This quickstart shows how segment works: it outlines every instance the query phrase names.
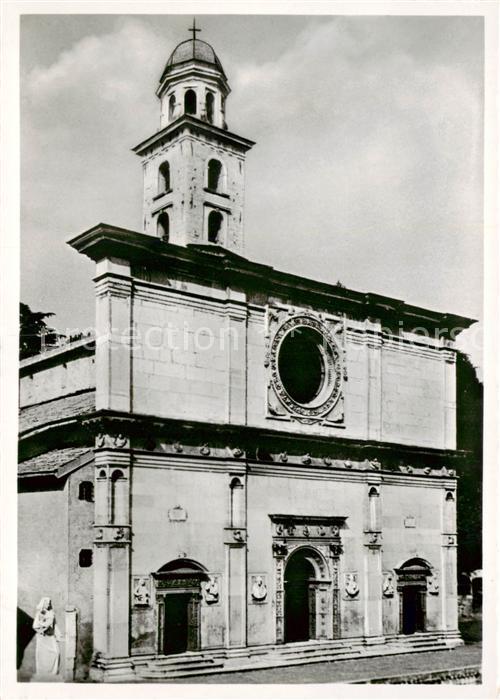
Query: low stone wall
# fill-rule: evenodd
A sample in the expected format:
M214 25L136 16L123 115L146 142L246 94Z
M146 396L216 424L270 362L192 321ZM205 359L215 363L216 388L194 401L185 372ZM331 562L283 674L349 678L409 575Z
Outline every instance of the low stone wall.
M475 665L461 668L440 670L428 672L421 672L409 673L396 676L358 680L351 682L354 684L450 684L481 684L481 671L480 666Z

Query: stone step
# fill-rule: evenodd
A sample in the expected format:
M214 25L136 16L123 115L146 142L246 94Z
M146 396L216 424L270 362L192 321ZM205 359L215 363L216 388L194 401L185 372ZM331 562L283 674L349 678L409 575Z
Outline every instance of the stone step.
M201 664L207 664L209 665L214 663L214 658L202 656L203 657L180 658L176 656L173 656L169 658L152 660L147 662L147 667L150 668L186 667L187 668Z
M191 666L178 667L172 666L168 667L164 666L155 667L149 666L143 669L137 669L137 673L139 677L145 680L182 678L183 677L189 677L197 675L203 675L222 671L225 663L221 660L210 663L202 662L197 665Z
M274 654L275 658L285 659L286 658L297 658L306 659L318 657L323 657L327 656L336 658L339 656L343 656L346 654L354 654L358 655L361 651L358 649L354 649L351 647L345 647L342 649L315 649L299 651L297 650L287 650L280 653Z

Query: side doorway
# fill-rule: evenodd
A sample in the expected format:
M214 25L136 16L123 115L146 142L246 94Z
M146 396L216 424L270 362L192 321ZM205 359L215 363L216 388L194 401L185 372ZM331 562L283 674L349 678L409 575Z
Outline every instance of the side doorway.
M430 565L422 559L415 558L407 561L396 571L397 577L397 586L400 602L400 634L409 635L426 631L426 611L427 581L431 573Z
M198 651L200 647L200 619L201 583L209 578L203 568L198 564L189 560L176 560L167 564L154 574L156 589L157 627L157 650L159 655L167 655L180 654L190 651Z

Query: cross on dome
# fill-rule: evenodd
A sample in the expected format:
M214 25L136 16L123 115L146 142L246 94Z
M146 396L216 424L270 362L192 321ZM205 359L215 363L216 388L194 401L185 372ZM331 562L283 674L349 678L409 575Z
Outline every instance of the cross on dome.
M195 18L193 18L193 23L192 27L188 28L188 31L192 32L193 38L192 40L195 41L196 39L196 34L197 32L201 32L202 30L196 27Z

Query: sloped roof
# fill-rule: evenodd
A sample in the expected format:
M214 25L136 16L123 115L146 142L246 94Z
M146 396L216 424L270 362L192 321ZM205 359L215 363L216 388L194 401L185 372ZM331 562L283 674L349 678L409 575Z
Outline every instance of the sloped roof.
M87 454L90 460L93 453L89 447L70 447L53 450L19 463L18 468L18 476L50 474L56 474L63 467L69 463L80 458L84 458ZM77 466L81 466L77 462Z
M22 434L39 427L62 420L88 414L95 410L95 390L91 390L67 396L66 396L30 406L21 409L19 413L19 433Z

